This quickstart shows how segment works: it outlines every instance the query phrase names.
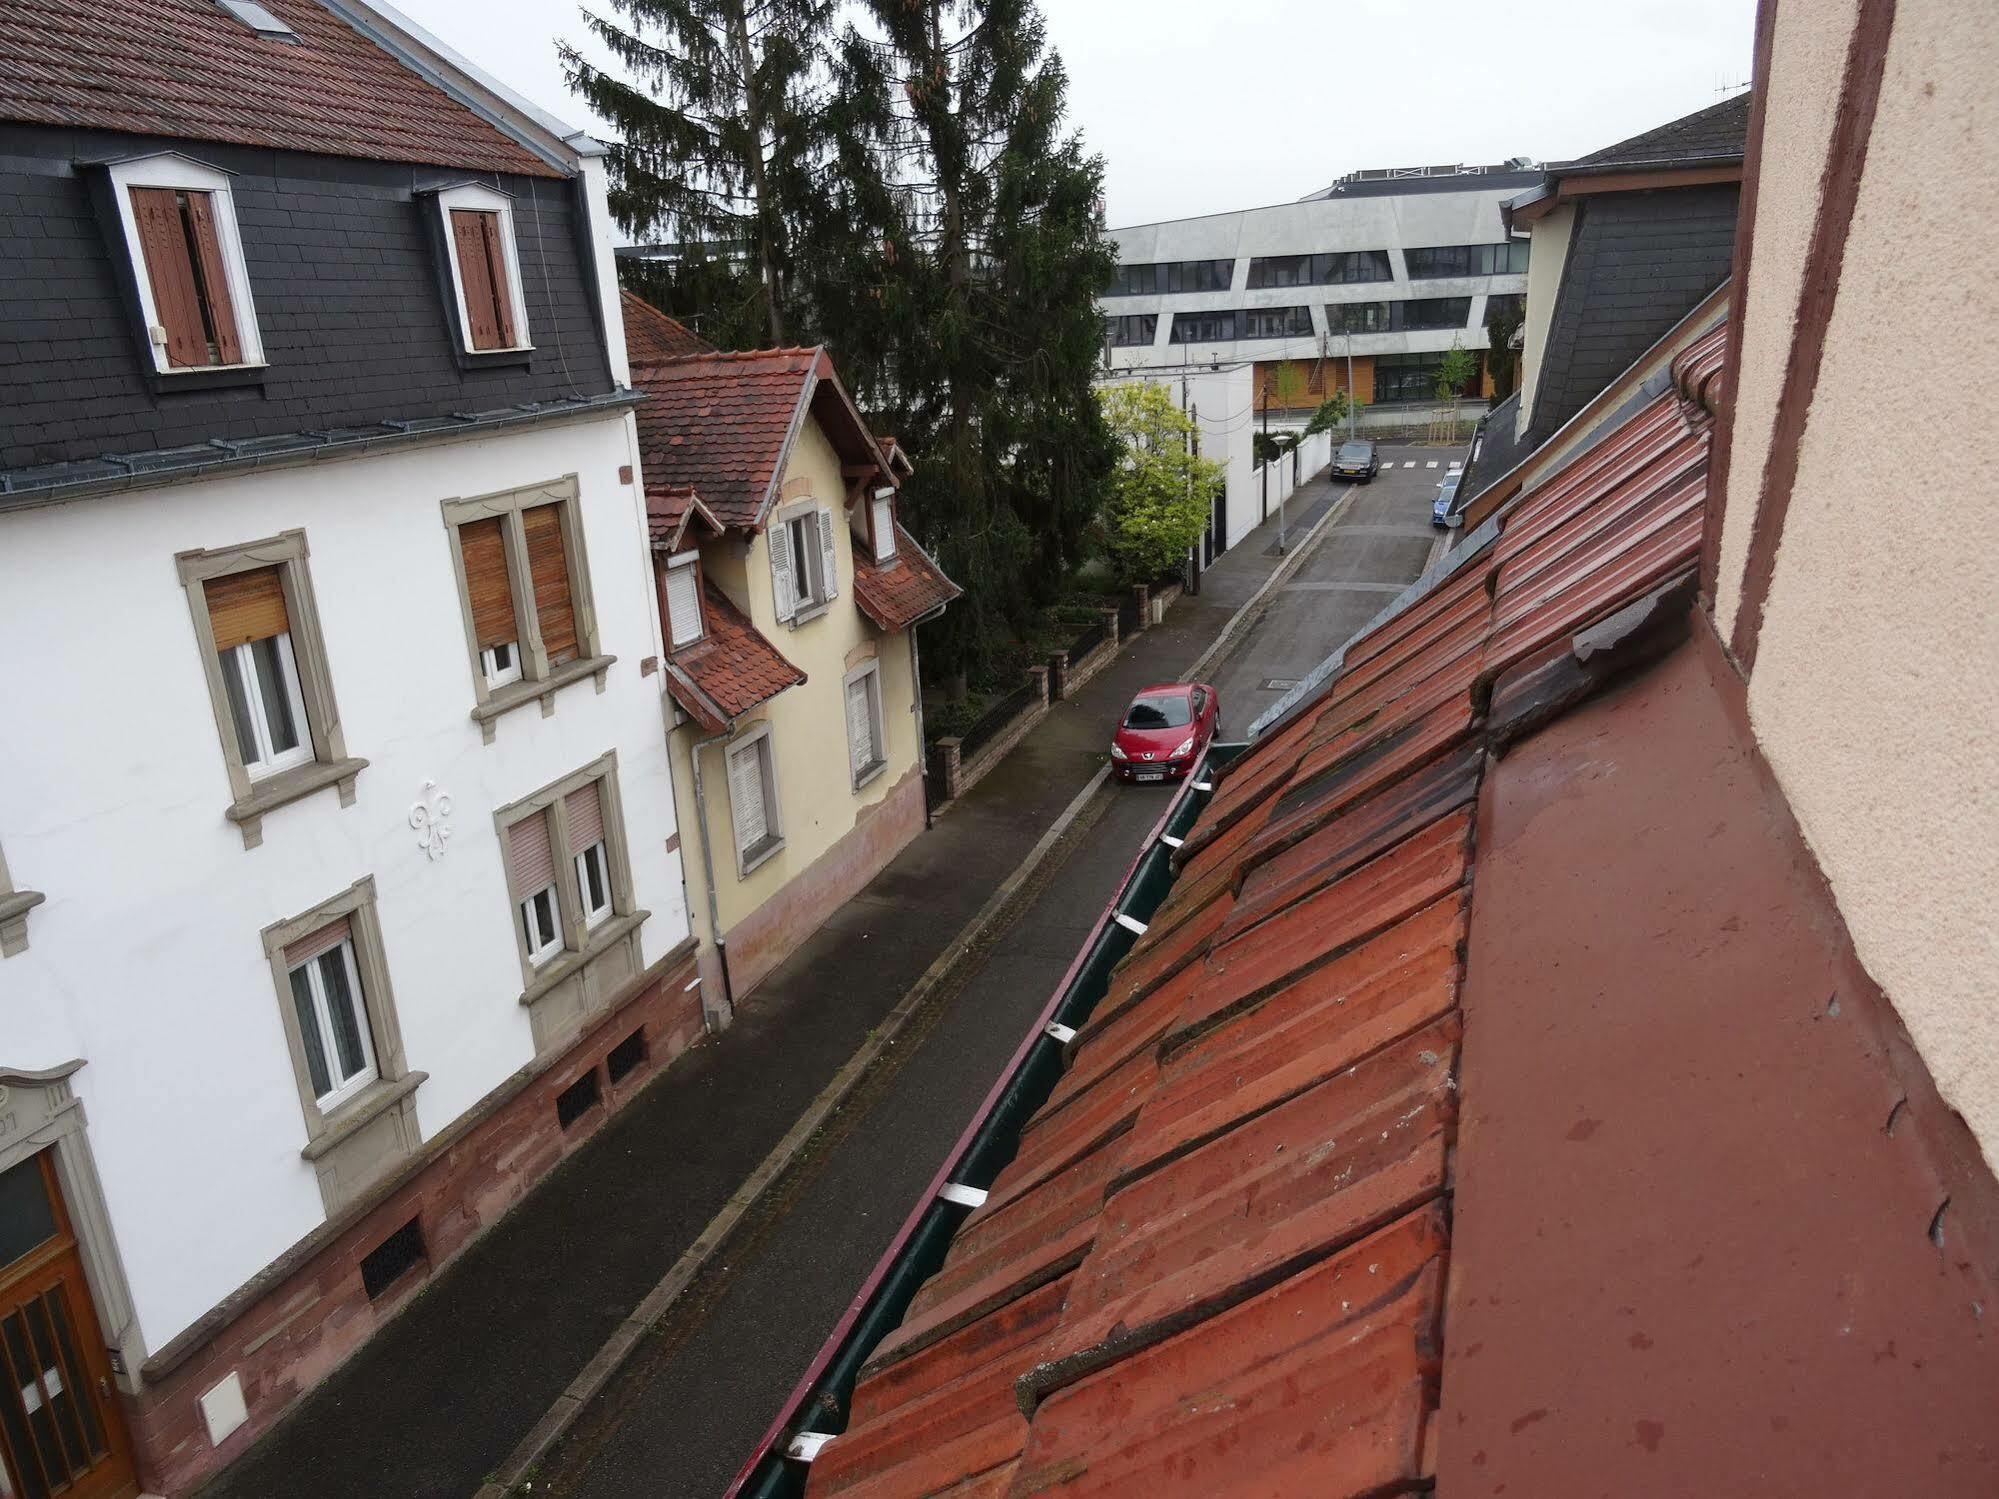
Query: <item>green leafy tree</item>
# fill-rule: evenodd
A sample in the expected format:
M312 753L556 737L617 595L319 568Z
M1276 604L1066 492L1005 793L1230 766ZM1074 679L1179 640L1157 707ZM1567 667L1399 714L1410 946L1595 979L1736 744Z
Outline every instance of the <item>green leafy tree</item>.
M1151 581L1176 568L1206 527L1212 490L1223 478L1222 464L1192 455L1192 424L1162 386L1150 383L1114 385L1100 393L1105 419L1123 449L1112 478L1110 500L1105 519L1106 548L1123 582Z
M826 117L833 165L820 182L810 239L808 302L861 403L918 458L901 496L905 515L968 592L925 636L924 660L950 678L993 658L1065 584L1100 508L1117 451L1092 392L1103 332L1094 297L1108 282L1115 260L1099 216L1103 166L1065 126L1066 76L1032 0L861 0L834 56Z
M583 11L586 23L616 59L620 72L600 69L567 44L558 44L568 81L617 132L610 151L611 205L627 232L640 239L666 239L686 249L647 286L675 315L705 313L702 333L712 341L735 346L786 343L796 312L797 238L823 152L820 73L835 0L610 0L610 14Z
M1496 296L1489 299L1484 324L1488 337L1487 365L1493 376L1496 401L1510 395L1516 387L1520 352L1513 344L1524 320L1524 308L1516 299Z
M1345 422L1348 414L1348 397L1346 391L1338 391L1324 400L1315 411L1304 429L1304 435L1309 436L1328 431Z
M1464 347L1459 339L1454 336L1452 344L1442 357L1436 379L1435 394L1439 400L1456 398L1474 375L1477 367L1475 355Z

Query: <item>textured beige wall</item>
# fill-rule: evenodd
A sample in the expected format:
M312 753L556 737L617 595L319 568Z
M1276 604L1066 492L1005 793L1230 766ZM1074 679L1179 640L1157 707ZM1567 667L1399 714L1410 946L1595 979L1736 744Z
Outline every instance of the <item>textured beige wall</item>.
M1999 36L1988 8L1961 0L1901 0L1844 269L1748 692L1752 722L1836 894L1862 960L1896 1005L1945 1095L1973 1126L1990 1161L1999 1161L1999 457L1999 286L1992 269L1999 236ZM1771 119L1806 109L1806 100L1773 101ZM1755 275L1771 268L1759 222Z
M1814 225L1826 150L1830 138L1848 44L1858 9L1858 0L1794 0L1778 8L1759 176L1751 277L1744 306L1743 348L1735 407L1730 473L1721 541L1715 616L1721 638L1729 640L1738 608L1744 567L1781 385L1785 375L1806 254Z
M1574 206L1561 206L1533 224L1531 244L1521 371L1521 399L1518 411L1517 431L1524 432L1530 419L1541 360L1544 354L1562 272L1565 266L1575 215Z

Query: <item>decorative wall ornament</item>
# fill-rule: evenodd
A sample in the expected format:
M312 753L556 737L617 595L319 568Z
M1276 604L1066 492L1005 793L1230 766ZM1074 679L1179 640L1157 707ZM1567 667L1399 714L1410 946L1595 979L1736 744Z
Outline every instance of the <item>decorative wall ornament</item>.
M411 828L417 830L417 844L429 860L434 862L443 859L451 832L449 824L453 804L450 794L438 791L436 781L427 779L423 784L423 798L411 806L408 820Z

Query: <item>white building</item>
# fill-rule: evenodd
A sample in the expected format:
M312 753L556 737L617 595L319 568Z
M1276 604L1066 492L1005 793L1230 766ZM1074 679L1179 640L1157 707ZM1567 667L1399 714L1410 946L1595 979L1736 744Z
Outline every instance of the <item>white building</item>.
M0 1323L40 1296L70 1349L0 1391L0 1493L186 1494L226 1463L701 1029L664 733L660 641L599 147L559 129L427 40L349 1L287 8L286 44L255 53L268 87L244 94L220 76L196 109L154 72L158 55L228 56L260 43L254 25L221 8L177 7L162 47L123 51L68 0L26 0L54 58L91 55L115 115L46 104L60 64L29 59L0 81L0 185L39 232L0 244L0 335L17 356L0 370L0 627L13 642L0 766ZM366 128L314 107L329 76L365 105Z

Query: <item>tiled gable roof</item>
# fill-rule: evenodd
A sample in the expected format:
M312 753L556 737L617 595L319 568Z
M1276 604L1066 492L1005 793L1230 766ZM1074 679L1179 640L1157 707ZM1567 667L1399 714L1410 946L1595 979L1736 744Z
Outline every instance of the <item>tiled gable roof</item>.
M677 320L648 303L630 291L621 289L620 300L630 365L640 366L678 358L686 355L714 352L714 347Z
M297 42L261 36L209 0L12 0L0 10L0 119L364 158L541 176L560 176L553 167L363 36L315 0L263 0L265 6L297 32Z
M1497 531L1472 538L1347 649L1328 685L1228 769L1176 858L1177 880L1070 1048L1069 1066L943 1262L863 1370L848 1429L817 1455L808 1492L829 1495L1126 1493L1371 1495L1428 1488L1433 1477L1451 1174L1459 1105L1457 1060L1474 814L1488 751L1612 658L1626 665L1663 588L1686 604L1699 546L1712 390L1723 347L1717 331L1679 357L1675 386L1521 502Z
M757 525L793 433L802 420L812 375L831 375L831 361L820 348L800 348L742 352L708 352L634 367L634 381L646 394L637 414L641 464L647 484L693 485L726 526Z
M715 586L704 584L703 607L706 631L702 639L668 654L666 674L668 688L677 703L710 732L721 732L738 716L790 687L803 684L808 676L789 662Z
M1569 162L1551 164L1549 170L1559 172L1565 168L1650 164L1668 162L1692 165L1709 159L1718 164L1743 160L1752 92L1746 89L1732 97Z
M698 527L701 535L719 536L723 528L692 486L649 486L646 497L649 542L656 548L671 551L680 549L690 526Z
M854 579L856 602L866 616L879 627L890 632L903 630L934 610L961 596L963 590L948 578L934 561L898 523L896 529L896 553L888 562L876 563L859 544L854 548Z

